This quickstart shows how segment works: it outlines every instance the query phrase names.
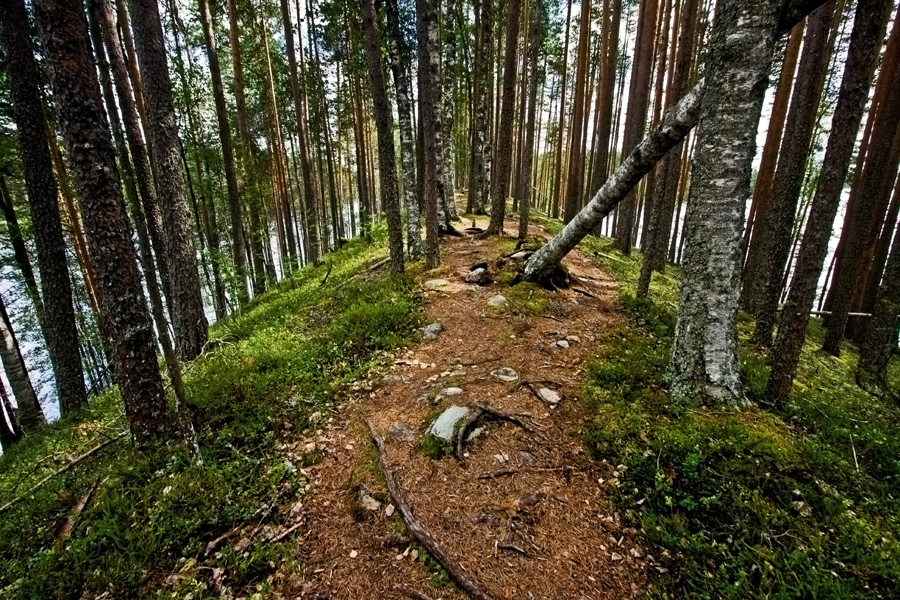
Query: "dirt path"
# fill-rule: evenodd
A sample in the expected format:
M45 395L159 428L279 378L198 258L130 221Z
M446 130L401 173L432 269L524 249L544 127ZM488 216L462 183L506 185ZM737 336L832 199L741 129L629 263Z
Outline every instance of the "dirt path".
M494 243L466 238L446 241L442 247L443 268L421 280L440 277L450 281L449 291L426 291L427 323L440 322L444 329L435 340L426 340L399 357L391 371L373 385L364 383L308 444L315 444L324 460L307 470L312 488L303 507L303 534L298 540L298 553L307 572L284 582L286 597L355 600L408 597L399 586L410 586L437 600L466 598L451 580L436 588L441 579L432 565L416 558L418 545L386 543L385 537L403 531L402 522L389 504L364 419L370 419L385 440L396 477L417 517L430 529L448 551L498 599L588 599L636 597L643 587L643 572L653 560L637 542L633 531L623 527L605 495L614 468L585 458L577 433L588 417L577 398L584 361L593 354L595 333L616 323L614 283L587 258L576 252L565 261L569 271L581 279L577 286L594 297L570 289L555 294L543 315L526 317L489 309L486 301L503 290L496 284L481 287L463 282L472 264L497 259ZM465 466L450 456L435 460L424 455L420 439L429 420L452 404L471 407L480 401L507 412L529 414L535 431L530 433L514 425L490 420L482 422L483 432L466 445L468 455ZM556 407L539 399L529 386L499 382L490 372L502 367L514 368L522 381L534 382L533 389L554 388L562 398ZM363 506L362 493L381 501L381 506ZM484 479L480 475L517 468L517 472ZM441 391L453 386L463 392L448 398ZM555 344L567 339L568 349Z

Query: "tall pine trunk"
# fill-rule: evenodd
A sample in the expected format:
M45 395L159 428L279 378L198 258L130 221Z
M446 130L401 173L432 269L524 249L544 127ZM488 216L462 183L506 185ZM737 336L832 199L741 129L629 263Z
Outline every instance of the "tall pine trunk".
M174 432L156 359L156 347L149 313L145 301L124 210L114 152L102 106L98 80L88 44L87 25L81 6L74 3L56 0L40 0L35 6L47 57L55 104L59 115L83 215L90 257L96 269L101 306L106 319L117 381L120 387L135 445L141 447L170 440Z
M59 396L61 414L65 415L85 405L87 400L75 319L72 288L67 267L66 249L57 201L57 191L45 128L44 115L38 83L39 79L28 31L26 9L22 0L1 0L0 5L0 26L13 110L25 173L25 182L34 231L46 315L44 333Z
M582 151L582 138L584 123L586 79L587 75L589 50L591 35L591 0L582 0L580 27L574 95L570 143L568 152L569 158L564 199L564 222L570 221L581 207L580 194L583 185L584 157Z
M437 78L437 60L438 32L436 0L416 0L418 52L418 67L420 131L419 141L422 158L422 167L420 171L420 187L423 191L423 208L425 212L426 237L425 250L425 261L426 269L435 268L440 262L438 243L438 189L436 165L437 155L435 136L437 120L436 115L437 107L433 93Z
M166 225L163 229L163 242L165 258L169 269L172 304L172 317L177 352L181 360L192 360L200 354L208 338L208 326L204 311L187 207L184 175L181 163L172 92L158 6L155 0L131 0L131 21L148 113L152 160L155 167L162 220Z
M374 0L363 0L363 16L369 72L372 89L374 109L378 140L379 172L382 200L388 223L390 262L390 270L394 273L404 273L404 255L395 154L392 110L387 91L384 66L381 57L381 35L378 26Z

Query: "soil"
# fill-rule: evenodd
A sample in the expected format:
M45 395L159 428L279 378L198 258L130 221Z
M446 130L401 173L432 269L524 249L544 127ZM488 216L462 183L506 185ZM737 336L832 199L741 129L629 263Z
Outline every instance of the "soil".
M309 441L324 458L306 471L312 488L303 503L296 548L305 572L281 580L284 597L344 600L408 598L411 588L434 600L467 598L418 544L402 540L406 530L388 497L366 419L386 441L391 469L415 514L454 558L496 599L586 599L631 598L641 595L646 585L644 571L655 564L634 530L623 526L607 495L616 477L615 467L585 457L579 433L590 416L579 400L585 364L594 354L596 333L617 325L616 285L594 262L575 250L563 263L577 281L574 287L551 293L548 309L540 315L524 316L488 308L486 300L503 291L497 283L481 286L465 283L464 278L474 264L497 261L496 242L468 237L446 239L442 244L442 268L421 277L421 281L442 277L451 283L447 291L425 291L426 323L440 322L444 328L441 334L398 356L392 368L372 381L358 383L349 398ZM476 425L483 432L465 445L465 464L450 454L436 460L423 452L422 435L433 417L452 404L474 408L478 402L523 417L533 432L508 422L482 418ZM507 366L519 373L519 383L504 383L491 376L491 371ZM545 386L558 392L562 399L555 407L540 399L536 392ZM449 386L463 389L460 395L438 399L439 392ZM554 345L568 337L569 348Z

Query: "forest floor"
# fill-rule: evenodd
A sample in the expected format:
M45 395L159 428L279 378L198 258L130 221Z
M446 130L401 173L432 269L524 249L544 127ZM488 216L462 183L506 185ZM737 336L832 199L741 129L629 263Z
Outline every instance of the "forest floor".
M419 544L395 537L405 535L403 523L386 493L366 420L386 439L390 466L415 514L455 558L496 598L586 599L637 597L644 586L644 570L655 564L631 528L625 526L608 499L602 482L612 476L613 467L587 458L578 434L589 417L579 397L583 364L594 352L597 332L618 326L616 283L580 252L571 253L564 265L579 282L572 288L551 294L532 286L477 285L465 282L465 276L477 263L494 263L515 241L447 238L441 247L442 267L418 276L425 289L425 323L441 323L442 333L397 356L391 369L355 386L356 391L315 435L297 444L315 445L323 460L305 471L313 488L302 510L304 536L297 544L306 575L288 578L289 592L303 591L301 598L363 599L408 597L402 586L411 586L430 597L447 599L465 598ZM476 402L528 418L533 432L512 424L481 418L478 437L467 444L464 464L451 454L435 459L423 441L426 428L439 413L454 404L475 409ZM490 373L506 366L518 374L516 382L501 382ZM541 388L554 390L562 400L551 405L537 395ZM493 309L487 301L501 292L507 296L507 305ZM447 283L435 290L426 282L441 278Z

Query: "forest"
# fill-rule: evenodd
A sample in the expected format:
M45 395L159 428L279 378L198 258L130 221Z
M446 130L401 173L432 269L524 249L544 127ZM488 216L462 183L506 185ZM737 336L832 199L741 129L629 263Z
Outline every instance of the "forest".
M900 8L894 0L303 0L0 0L0 599L316 599L899 598L900 576Z

